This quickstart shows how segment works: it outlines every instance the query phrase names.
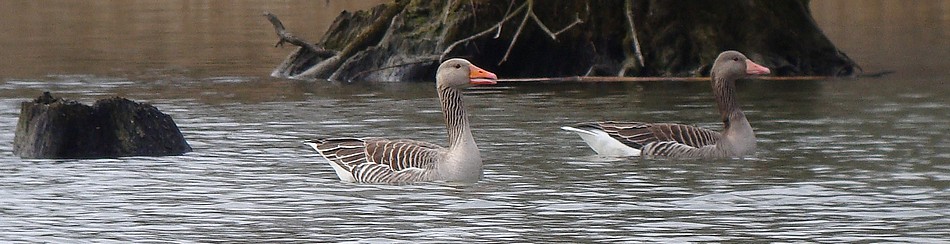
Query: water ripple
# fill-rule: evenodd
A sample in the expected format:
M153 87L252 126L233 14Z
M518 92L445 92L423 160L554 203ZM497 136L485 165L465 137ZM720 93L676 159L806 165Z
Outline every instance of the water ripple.
M195 151L177 157L133 157L97 160L23 160L12 155L12 143L20 99L0 99L0 122L4 162L0 167L0 240L15 242L115 242L144 241L167 242L384 242L438 243L451 242L723 242L768 240L802 242L945 242L950 211L950 173L947 136L949 107L936 105L928 94L906 95L894 103L881 98L867 102L843 93L822 102L851 106L864 113L813 112L824 108L813 100L798 100L799 104L767 99L748 101L758 107L794 107L781 111L759 109L749 114L759 138L759 153L747 160L676 160L598 157L574 135L557 129L561 125L603 118L683 121L711 128L719 126L702 88L673 99L686 104L670 106L640 91L642 86L626 93L611 91L598 98L595 91L564 91L522 87L468 93L473 127L486 164L484 179L476 184L361 185L340 182L325 161L299 142L315 136L377 136L409 138L444 144L444 126L429 83L387 88L403 92L408 98L377 90L347 91L343 95L311 94L300 100L252 103L206 103L192 99L156 99L151 102L173 116ZM254 86L254 81L225 77L215 79L218 86ZM622 111L605 115L604 106L614 106L619 101L634 101ZM43 84L11 82L14 90ZM385 109L370 109L383 102Z

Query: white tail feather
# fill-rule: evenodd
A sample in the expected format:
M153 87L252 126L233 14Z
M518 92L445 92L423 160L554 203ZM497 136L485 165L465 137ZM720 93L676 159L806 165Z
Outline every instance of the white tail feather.
M560 129L577 133L594 151L601 155L610 156L639 156L641 151L641 150L630 147L611 137L604 131L596 129L585 130L572 127L565 126Z

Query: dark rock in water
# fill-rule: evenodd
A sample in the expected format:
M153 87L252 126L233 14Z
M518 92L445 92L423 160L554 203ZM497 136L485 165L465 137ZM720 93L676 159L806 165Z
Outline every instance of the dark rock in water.
M33 101L23 102L14 140L14 154L24 158L108 158L126 156L160 156L179 155L192 151L177 126L169 115L163 113L153 106L118 97L99 100L92 106L84 105L77 102L53 97L48 91Z

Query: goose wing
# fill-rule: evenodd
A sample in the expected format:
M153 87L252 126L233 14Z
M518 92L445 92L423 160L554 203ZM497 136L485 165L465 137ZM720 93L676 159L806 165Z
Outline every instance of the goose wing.
M714 131L698 127L679 124L663 123L622 122L609 121L605 122L594 122L577 124L577 128L589 128L601 130L626 145L638 149L642 149L646 144L661 142L675 142L689 147L698 148L716 144L721 136L719 132Z
M321 154L333 166L341 180L355 182L404 182L423 180L433 166L441 157L444 151L442 147L431 143L412 140L393 140L378 138L325 138L312 140L305 142Z

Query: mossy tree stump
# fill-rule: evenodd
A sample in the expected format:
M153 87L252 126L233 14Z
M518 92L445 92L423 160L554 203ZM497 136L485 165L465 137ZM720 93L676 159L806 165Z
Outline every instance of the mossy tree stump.
M827 39L812 19L807 0L641 1L505 0L445 1L397 0L366 11L342 12L321 40L313 45L305 45L294 52L273 72L272 76L302 79L359 80L378 81L430 80L435 68L441 60L453 57L464 57L507 78L573 76L669 76L686 77L707 75L711 63L722 50L738 50L771 69L777 76L854 76L858 66ZM268 14L277 29L279 23L274 15ZM277 32L284 41L287 35L281 35L282 24Z

